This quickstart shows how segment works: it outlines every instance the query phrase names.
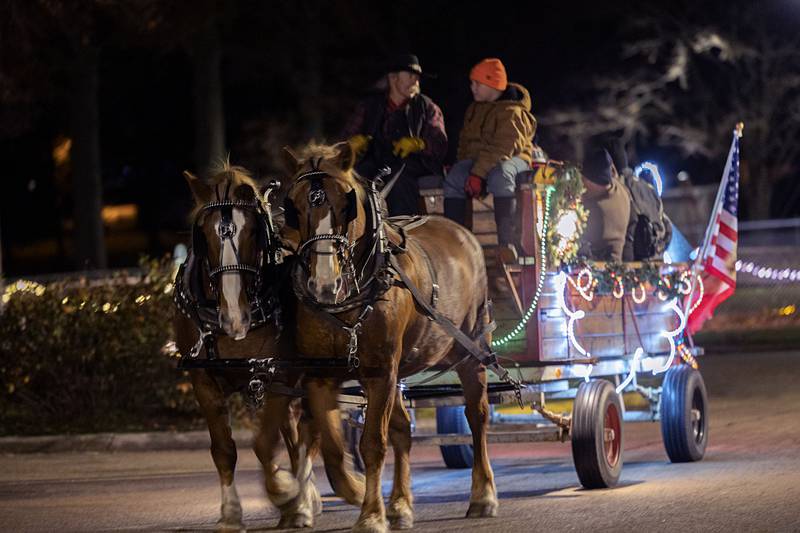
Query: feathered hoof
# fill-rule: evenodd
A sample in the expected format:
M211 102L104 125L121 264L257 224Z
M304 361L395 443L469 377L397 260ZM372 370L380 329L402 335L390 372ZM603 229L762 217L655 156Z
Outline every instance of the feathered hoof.
M391 517L389 518L390 528L393 530L408 530L413 528L414 520L413 514L409 513L404 515Z
M497 516L498 503L496 502L475 502L471 503L466 514L466 518L492 518Z
M385 519L379 517L371 516L360 520L352 528L352 533L385 533L388 531Z
M214 531L218 533L233 533L246 532L246 528L242 521L220 519L216 524Z
M277 528L280 529L292 529L307 528L313 527L314 523L313 517L300 513L294 513L281 516Z
M407 503L403 500L398 500L390 505L386 512L389 523L392 530L401 530L412 529L414 522L414 516L413 511Z
M312 512L314 516L322 515L323 510L323 506L320 493L316 486L312 485L311 488L312 492L311 497Z

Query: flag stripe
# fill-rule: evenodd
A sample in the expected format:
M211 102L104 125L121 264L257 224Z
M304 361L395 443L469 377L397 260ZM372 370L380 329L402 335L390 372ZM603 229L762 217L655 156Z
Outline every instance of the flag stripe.
M734 242L738 240L738 234L736 229L731 227L724 223L720 225L719 233Z

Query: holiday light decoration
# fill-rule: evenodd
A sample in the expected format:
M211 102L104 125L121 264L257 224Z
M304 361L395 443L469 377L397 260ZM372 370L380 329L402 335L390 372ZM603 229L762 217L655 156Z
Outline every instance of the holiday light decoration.
M791 282L800 282L800 269L785 268L765 266L749 261L737 260L735 265L737 272L745 273L760 279L769 279L774 281Z
M585 317L585 312L579 309L573 312L569 308L566 303L565 297L566 281L567 275L562 270L555 278L555 290L556 296L559 306L564 314L569 318L567 324L567 336L574 348L582 355L586 357L591 357L591 354L583 348L577 340L574 333L574 328L575 322Z
M660 334L666 338L670 346L670 354L665 364L660 368L656 368L652 370L653 375L664 372L672 365L676 354L676 337L681 337L686 326L687 315L680 309L677 298L673 298L664 308L664 310L671 309L679 316L679 324L677 328L671 331L664 331Z
M660 197L662 195L663 183L658 167L654 162L646 161L641 164L637 166L633 173L639 178L644 170L649 170L653 177L655 183L655 187L658 194Z
M537 307L546 276L547 254L547 243L546 239L540 238L540 263L539 275L534 296L528 308L524 314L520 322L513 328L511 332L498 339L493 340L491 344L494 347L503 346L516 337L525 327L532 317ZM541 235L546 235L548 230L551 203L552 187L547 187L545 190L544 208L542 218Z
M633 381L635 385L636 374L638 367L639 361L643 354L643 349L640 347L635 350L634 356L630 364L630 370L628 375L624 381L616 388L616 392L619 394Z
M593 364L585 364L587 365L579 364L575 364L573 368L574 368L574 373L579 377L583 378L585 382L590 382L590 376L594 366Z
M699 296L696 302L690 306L687 312L687 316L690 316L694 311L701 303L703 299L704 295L704 283L701 275L697 273L696 278L697 285L699 288Z

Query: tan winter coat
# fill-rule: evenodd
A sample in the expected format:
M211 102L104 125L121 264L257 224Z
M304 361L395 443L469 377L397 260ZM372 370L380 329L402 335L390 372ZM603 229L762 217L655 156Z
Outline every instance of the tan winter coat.
M501 161L517 156L530 163L533 149L532 141L536 128L536 121L531 112L531 99L528 91L521 84L509 83L508 88L498 100L491 102L474 102L467 108L463 126L460 133L457 155L458 160L470 159L474 162L471 173L483 177Z

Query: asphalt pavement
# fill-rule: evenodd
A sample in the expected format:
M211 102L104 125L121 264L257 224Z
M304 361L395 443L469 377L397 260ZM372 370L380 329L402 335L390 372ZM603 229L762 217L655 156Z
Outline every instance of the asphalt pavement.
M469 470L446 470L436 447L418 446L412 452L416 518L415 531L726 531L800 531L800 351L775 353L722 354L706 356L700 360L710 397L710 444L703 462L672 464L666 459L658 423L629 423L625 425L625 464L618 488L592 491L581 489L572 462L569 443L492 445L491 456L500 498L499 516L494 519L464 519L469 493ZM0 443L6 453L0 454L0 531L180 531L213 530L219 511L219 487L204 432L153 437L108 435L78 442L62 439L59 444L37 444L51 453L8 453L8 440ZM244 520L251 532L274 528L278 516L266 501L258 464L252 452L244 448L240 451L237 483L244 510ZM321 531L347 530L355 521L359 511L334 498L319 466L315 469L325 508L315 527ZM390 468L385 468L384 489L390 491Z

